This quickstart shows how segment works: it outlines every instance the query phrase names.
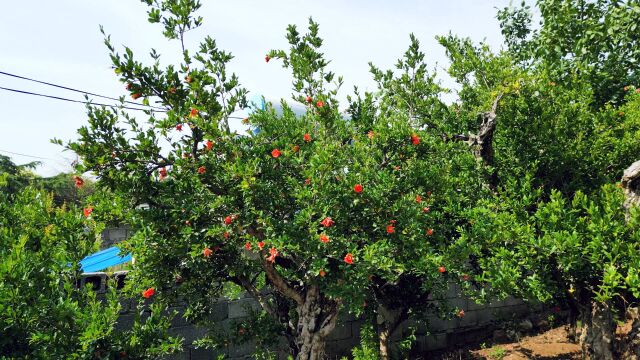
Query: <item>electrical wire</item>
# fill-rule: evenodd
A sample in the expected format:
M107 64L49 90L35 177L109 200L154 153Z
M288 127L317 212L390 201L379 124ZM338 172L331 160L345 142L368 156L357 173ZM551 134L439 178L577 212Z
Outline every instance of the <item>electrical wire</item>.
M48 160L57 161L51 158L42 157L38 156L30 155L19 153L14 152L0 149L0 153L1 152L13 155L26 157L44 160Z
M77 89L55 84L43 81L22 76L5 72L0 70L0 75L3 75L25 80L34 82L46 85L71 91L103 98L111 100L120 101L120 99L108 96L106 96L86 91L79 90ZM144 106L164 110L163 108L155 106L149 105L144 105L129 101L125 101L123 102L139 106Z
M42 94L26 91L8 88L0 87L1 90L4 90L23 94L43 97L58 100L77 103L89 104L97 106L120 107L125 109L143 111L151 111L165 113L168 111L166 110L160 110L150 109L136 108L124 106L113 104L108 104L96 103L84 101L76 100L50 95ZM232 116L227 116L227 118L244 120L246 117Z
M137 108L112 104L95 103L86 101L76 100L61 97L50 95L43 94L20 90L2 87L0 89L13 92L29 95L37 96L59 100L64 101L78 103L89 104L99 106L119 107L130 110L163 112L166 112L166 110L159 110L151 109Z

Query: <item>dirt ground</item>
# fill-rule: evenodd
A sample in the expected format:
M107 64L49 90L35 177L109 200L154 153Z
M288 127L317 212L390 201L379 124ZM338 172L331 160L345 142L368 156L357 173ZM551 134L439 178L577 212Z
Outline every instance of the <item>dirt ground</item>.
M577 359L581 359L581 351L580 346L569 342L567 338L567 333L564 327L558 327L537 335L524 337L519 342L494 345L485 349L470 351L471 359L513 360L544 359L544 360Z

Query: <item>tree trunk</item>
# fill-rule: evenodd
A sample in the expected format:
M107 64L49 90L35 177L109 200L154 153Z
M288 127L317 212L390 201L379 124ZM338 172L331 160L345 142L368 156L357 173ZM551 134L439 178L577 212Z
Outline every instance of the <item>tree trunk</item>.
M339 308L337 301L328 299L321 295L317 286L311 286L305 294L303 303L297 306L298 318L296 336L297 352L295 355L295 360L319 360L324 359L326 338L335 327Z
M614 321L612 312L608 304L592 303L590 311L587 311L582 314L582 329L580 339L582 350L583 359L598 360L614 360L614 345L616 325Z
M378 305L378 325L379 350L380 360L389 360L391 357L390 339L399 326L407 317L407 310L404 308L394 309L390 309L382 305Z
M627 211L627 220L629 215L628 211L632 206L640 206L640 160L635 162L628 168L624 171L623 176L621 180L621 185L624 190L625 194L625 203L624 205Z

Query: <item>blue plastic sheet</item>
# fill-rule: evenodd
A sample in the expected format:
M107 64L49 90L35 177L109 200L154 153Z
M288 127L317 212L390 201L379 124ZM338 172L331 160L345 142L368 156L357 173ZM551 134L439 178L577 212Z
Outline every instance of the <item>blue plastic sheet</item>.
M132 257L131 254L120 255L120 250L116 247L111 247L89 255L80 261L81 268L84 273L101 271L109 267L125 263L131 261Z

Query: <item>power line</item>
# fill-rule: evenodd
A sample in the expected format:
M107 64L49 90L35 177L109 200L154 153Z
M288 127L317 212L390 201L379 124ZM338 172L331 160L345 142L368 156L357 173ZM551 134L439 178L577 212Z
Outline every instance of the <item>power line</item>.
M68 87L47 82L18 75L0 71L0 74L3 75L25 80L34 82L46 85L71 91L103 98L118 101L120 101L120 99L108 96L106 96L90 92L80 90ZM142 105L134 102L128 101L123 102L139 106L145 106L157 109L165 110L160 107L149 105Z
M114 104L109 104L97 103L85 101L70 99L56 96L37 93L22 90L0 87L1 90L4 90L23 94L43 97L58 100L76 103L89 104L93 105L98 106L119 107L124 109L142 111L151 111L165 113L168 111L166 110L157 110L153 108L151 109L137 108L125 106ZM245 119L244 117L234 116L227 116L227 118L234 119Z
M147 111L166 112L166 110L145 109L141 108L137 108L112 104L95 103L86 101L76 100L55 96L37 93L26 91L8 88L0 87L0 89L14 92L24 94L37 96L59 100L70 102L88 104L99 106L120 107L125 109L143 111Z
M56 161L55 159L43 157L38 156L30 155L19 153L14 152L0 149L0 153L1 152L13 155L21 156L25 157L38 159L45 160L49 160Z

